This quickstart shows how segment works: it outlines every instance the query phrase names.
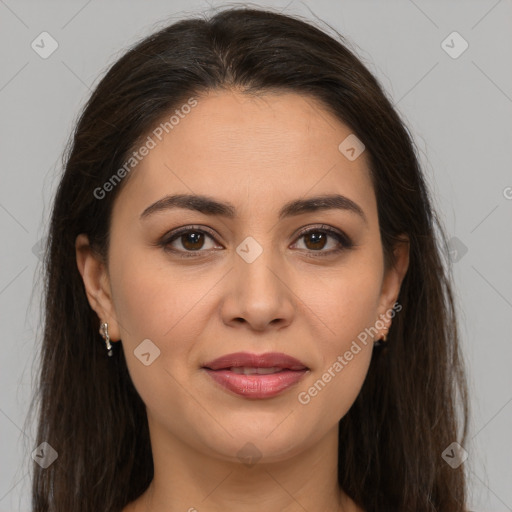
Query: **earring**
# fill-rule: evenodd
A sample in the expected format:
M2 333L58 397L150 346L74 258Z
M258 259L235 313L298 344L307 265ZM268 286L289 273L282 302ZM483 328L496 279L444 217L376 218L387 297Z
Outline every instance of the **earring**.
M382 346L386 341L387 343L387 334L384 334L380 339L373 343L375 347L379 347Z
M100 327L100 331L99 331L105 341L106 348L108 352L108 356L111 357L113 354L112 350L112 346L110 342L110 338L108 332L108 325L105 321L105 323L101 323Z

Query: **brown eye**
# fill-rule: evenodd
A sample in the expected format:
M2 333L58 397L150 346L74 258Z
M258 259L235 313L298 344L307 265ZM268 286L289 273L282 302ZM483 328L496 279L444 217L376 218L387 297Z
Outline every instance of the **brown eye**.
M352 248L353 244L349 237L342 233L327 227L322 226L317 228L312 228L300 234L299 239L304 239L304 243L305 249L311 252L317 252L316 256L327 256L345 250ZM333 239L335 241L334 246L329 249L325 250L329 243L329 239Z
M209 239L212 243L214 239L212 235L201 229L188 227L174 232L164 238L159 244L161 246L166 250L177 253L185 257L198 255L202 253L210 252L207 250L214 248L215 244L211 243L210 247L206 246Z
M322 232L310 232L303 236L305 241L305 245L306 245L308 249L316 250L320 250L324 248L328 237L329 236Z
M200 232L192 231L185 234L180 235L181 242L183 247L188 250L198 250L202 248L204 244L204 233Z
M202 229L188 226L170 233L157 244L165 249L164 250L174 253L182 257L197 257L215 248L215 239L213 235ZM326 256L330 256L353 247L353 244L349 237L343 233L323 225L320 227L312 228L300 234L298 240L304 239L304 250L313 254L319 257ZM209 239L213 244L209 247L206 245Z

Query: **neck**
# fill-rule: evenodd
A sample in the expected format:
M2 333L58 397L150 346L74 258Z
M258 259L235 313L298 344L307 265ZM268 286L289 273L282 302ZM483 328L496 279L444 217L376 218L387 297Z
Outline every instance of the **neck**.
M250 462L250 458L236 461L228 460L219 455L210 454L182 442L167 431L160 430L157 424L148 416L153 450L154 478L148 490L124 512L204 512L218 512L241 509L245 512L259 512L262 508L269 512L315 512L326 511L355 512L359 510L348 496L339 489L337 478L338 448L338 430L337 425L322 438L301 452L281 457L274 455L270 458L261 453L261 459Z

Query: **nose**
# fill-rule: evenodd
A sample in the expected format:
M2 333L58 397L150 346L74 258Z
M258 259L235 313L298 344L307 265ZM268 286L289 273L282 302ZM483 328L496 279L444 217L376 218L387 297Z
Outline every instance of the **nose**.
M245 324L255 331L261 331L284 328L292 322L296 307L290 275L272 256L269 250L262 252L255 260L250 263L241 257L236 256L233 270L228 274L229 284L226 288L226 296L222 306L222 316L225 323L232 326L239 326Z

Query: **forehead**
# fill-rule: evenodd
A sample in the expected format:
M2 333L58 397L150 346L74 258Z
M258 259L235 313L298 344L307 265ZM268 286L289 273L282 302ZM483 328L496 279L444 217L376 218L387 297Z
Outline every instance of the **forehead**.
M151 148L131 173L118 201L121 207L127 201L140 210L165 195L179 193L208 195L237 204L242 209L250 205L252 214L258 208L262 210L274 209L291 199L336 192L345 195L361 205L369 217L377 211L365 151L355 160L348 159L339 147L344 140L353 135L349 127L342 123L313 98L292 93L266 93L259 96L250 96L240 92L218 91L195 98L197 102L192 108L177 108L163 117L160 125L148 134Z

